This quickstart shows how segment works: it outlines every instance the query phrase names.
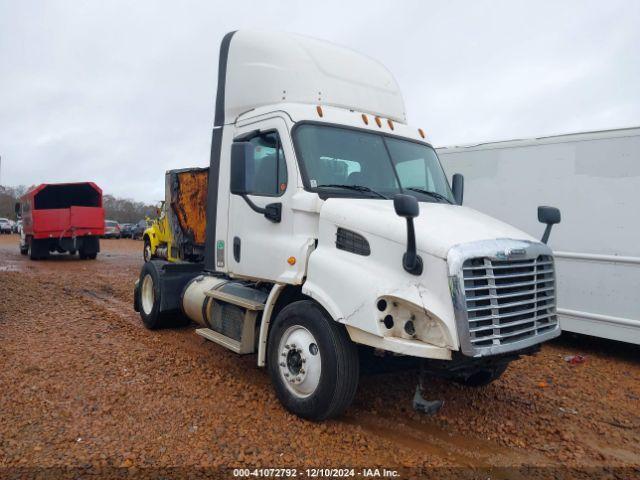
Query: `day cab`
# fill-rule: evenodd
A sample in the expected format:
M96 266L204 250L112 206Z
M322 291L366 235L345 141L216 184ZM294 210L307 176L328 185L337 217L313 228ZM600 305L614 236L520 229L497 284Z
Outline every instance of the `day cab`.
M319 420L339 415L351 402L356 392L359 370L358 348L421 358L428 370L467 384L486 384L499 376L510 361L534 352L539 344L560 334L556 313L554 261L550 247L513 227L462 205L463 177L454 176L451 186L424 131L408 124L402 95L391 73L375 60L334 44L290 34L241 31L228 34L222 41L206 206L206 237L203 262L146 262L136 285L136 305L147 328L158 328L184 316L199 324L198 334L240 354L256 353L258 366L267 366L279 398L286 408L302 417ZM550 225L559 221L559 212L549 207L540 207L540 219Z

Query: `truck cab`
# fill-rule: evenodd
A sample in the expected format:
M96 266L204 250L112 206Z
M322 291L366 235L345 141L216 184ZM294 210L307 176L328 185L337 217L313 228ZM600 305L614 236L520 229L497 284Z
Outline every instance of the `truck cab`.
M135 306L149 329L165 325L182 314L202 326L195 332L240 354L257 353L257 364L268 368L278 396L286 408L302 417L319 420L339 415L352 401L358 381L358 347L421 358L433 371L473 385L495 380L511 361L534 351L540 343L560 335L555 309L555 279L553 255L548 246L514 227L463 206L463 178L457 175L450 186L434 150L422 129L408 124L401 92L390 71L374 60L339 46L296 35L241 31L228 34L221 45L217 99L208 182L204 254L203 263L147 262L136 285ZM550 226L560 220L552 208L542 207L539 218Z

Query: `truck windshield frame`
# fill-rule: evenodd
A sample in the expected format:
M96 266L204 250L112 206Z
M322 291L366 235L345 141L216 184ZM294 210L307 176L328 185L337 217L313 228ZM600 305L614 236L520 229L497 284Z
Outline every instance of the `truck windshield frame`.
M334 197L385 199L392 199L394 194L403 193L415 196L419 201L454 204L454 198L448 181L434 148L428 143L397 135L328 122L302 121L296 123L292 129L292 139L305 190L316 193L323 199ZM361 172L365 163L368 168L366 172ZM422 174L422 181L416 179Z

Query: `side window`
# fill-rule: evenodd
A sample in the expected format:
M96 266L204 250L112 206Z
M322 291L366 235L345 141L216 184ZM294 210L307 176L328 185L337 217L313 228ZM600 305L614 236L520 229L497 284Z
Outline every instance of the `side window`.
M279 137L276 132L269 132L252 138L248 141L254 146L254 161L251 178L248 183L253 186L249 193L253 195L266 196L279 196L283 194L287 187L287 174L286 163L283 151Z

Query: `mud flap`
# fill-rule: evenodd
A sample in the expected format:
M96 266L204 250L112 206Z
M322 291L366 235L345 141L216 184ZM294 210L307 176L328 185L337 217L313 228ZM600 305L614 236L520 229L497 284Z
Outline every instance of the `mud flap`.
M175 263L162 260L153 260L148 263L153 263L158 272L161 294L160 313L178 313L182 311L181 306L182 295L184 288L191 279L202 273L203 269L201 264L182 262ZM140 305L139 301L140 293L140 280L138 279L134 287L134 310L140 313Z

